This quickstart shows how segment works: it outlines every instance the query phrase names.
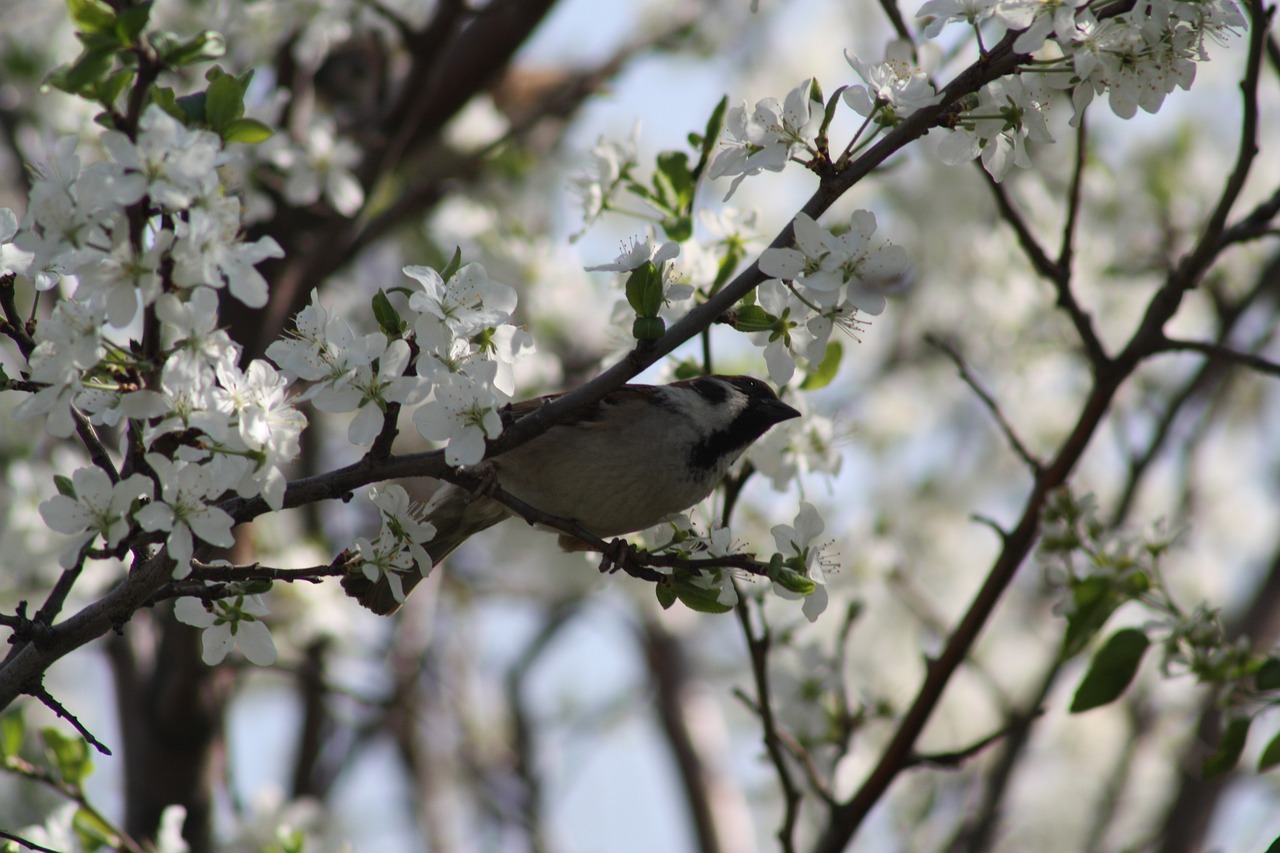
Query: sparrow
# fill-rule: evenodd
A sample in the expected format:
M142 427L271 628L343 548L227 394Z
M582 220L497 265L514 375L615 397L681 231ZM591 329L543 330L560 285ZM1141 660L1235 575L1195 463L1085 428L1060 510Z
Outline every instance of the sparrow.
M684 511L709 495L743 451L774 425L801 415L781 400L765 382L750 376L711 375L664 385L629 384L612 391L588 409L519 446L483 462L488 477L510 495L546 513L575 523L603 540L655 526L668 515ZM446 483L429 500L425 514L437 532L424 546L435 566L469 537L513 515L498 500ZM357 571L342 578L344 590L373 612L389 616L400 606L385 577L374 583ZM511 404L502 410L504 427L562 395L556 394ZM413 571L401 577L405 596L423 577Z

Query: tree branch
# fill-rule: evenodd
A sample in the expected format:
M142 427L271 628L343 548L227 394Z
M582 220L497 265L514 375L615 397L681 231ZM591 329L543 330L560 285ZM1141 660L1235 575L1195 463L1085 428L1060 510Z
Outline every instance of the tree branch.
M956 367L962 379L980 399L997 423L1006 440L1015 453L1031 470L1033 476L1038 476L1043 468L1043 463L1034 456L1020 439L995 399L978 381L969 369L962 355L951 345L936 335L930 333L925 336L926 342L944 352Z

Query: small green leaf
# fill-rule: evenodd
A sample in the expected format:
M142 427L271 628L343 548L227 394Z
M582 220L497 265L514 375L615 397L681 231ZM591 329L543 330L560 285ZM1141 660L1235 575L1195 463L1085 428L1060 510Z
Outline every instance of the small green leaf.
M1123 694L1132 680L1150 643L1149 639L1142 631L1135 628L1126 628L1114 633L1094 657L1086 674L1075 694L1069 711L1079 713L1110 703Z
M119 13L115 21L114 32L122 45L134 45L147 25L153 4L152 0L126 6Z
M1223 733L1216 751L1205 759L1202 769L1202 774L1205 779L1210 779L1226 773L1235 767L1243 751L1252 721L1251 717L1235 717L1230 719Z
M71 479L64 475L54 475L54 484L59 494L74 500L77 499L77 492Z
M372 309L374 316L380 327L389 337L399 338L403 332L406 325L383 290L379 289L372 298Z
M671 576L672 585L675 594L686 607L697 612L716 614L724 613L730 611L732 607L719 602L719 591L715 589L710 589L697 584L690 579L680 574Z
M107 75L113 66L116 55L116 47L87 47L71 66L63 65L51 72L47 80L49 85L71 94L89 94Z
M727 111L728 99L727 95L720 99L709 118L703 136L695 143L691 137L691 143L700 145L698 163L692 171L692 176L695 182L699 179L716 150L723 127L724 117Z
M675 602L677 598L675 591L667 579L663 579L655 584L655 594L658 601L663 610L669 609Z
M70 785L79 786L92 770L93 765L89 757L88 744L84 739L78 736L68 736L56 729L51 727L42 729L41 734L51 761L63 781Z
M250 118L238 118L221 128L220 134L226 143L236 142L254 144L264 141L274 135L274 130L263 122Z
M688 155L681 151L666 151L658 153L657 162L658 171L655 175L655 189L659 189L657 179L659 175L664 179L666 193L671 193L671 209L675 211L686 210L691 203L694 191L694 180L688 164Z
M172 117L182 122L186 123L188 119L185 109L177 103L176 95L172 88L156 86L150 90L150 100Z
M459 270L463 263L462 254L460 247L455 247L455 251L449 262L440 273L442 280L447 281Z
M1102 628L1115 610L1124 602L1124 598L1118 594L1112 581L1100 576L1093 576L1078 580L1072 580L1069 587L1073 605L1068 619L1060 658L1065 661L1080 653Z
M83 33L94 33L107 32L113 29L116 19L115 11L106 3L101 0L67 0L68 9L72 20L78 30Z
M809 370L799 388L807 391L820 389L830 384L834 379L842 362L843 348L839 341L829 341L821 363Z
M213 129L220 132L243 115L243 95L244 91L236 77L222 72L211 78L206 91L206 99L204 108L205 120Z
M655 318L661 308L664 296L660 271L650 260L632 271L625 286L626 299L638 316L644 318Z
M777 322L778 318L756 305L741 305L734 310L733 325L736 330L745 332L766 331L771 330Z
M1280 689L1280 659L1273 657L1268 657L1262 664L1255 675L1255 682L1258 689L1264 691L1270 691Z
M665 321L660 317L638 317L633 321L632 332L634 339L641 341L650 341L657 340L665 334Z
M223 56L227 50L224 37L218 32L209 30L202 32L184 42L172 33L158 33L150 37L163 63L172 67L181 67L214 60Z
M809 94L809 98L811 101L815 101L821 104L825 102L822 88L817 78L812 78Z
M819 138L825 139L827 135L837 109L841 102L842 93L850 87L846 85L841 85L833 94L826 104L823 121L818 134Z
M112 827L92 812L80 807L73 816L72 827L83 849L89 853L103 848L116 849L120 847L120 838Z
M94 100L108 108L115 104L123 92L129 88L135 78L135 73L132 69L122 68L111 74L99 83L94 93Z
M671 240L679 243L687 240L693 235L693 220L686 207L685 212L678 215L664 217L660 224L665 236Z
M206 124L207 92L197 92L175 99L174 104L180 111L175 117L188 126Z
M25 733L25 724L21 705L0 717L0 758L6 758L17 755L21 748Z
M1265 772L1270 770L1280 763L1280 734L1276 734L1264 749L1259 759L1258 766L1258 772Z

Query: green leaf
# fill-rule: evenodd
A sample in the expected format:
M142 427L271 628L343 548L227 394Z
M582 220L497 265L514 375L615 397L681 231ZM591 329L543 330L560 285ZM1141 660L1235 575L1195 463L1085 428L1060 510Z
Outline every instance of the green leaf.
M1264 691L1270 691L1280 689L1280 659L1273 657L1268 657L1262 664L1255 675L1255 682L1258 689Z
M826 104L823 121L818 132L818 138L825 140L837 109L840 106L842 93L850 87L847 85L841 85L833 94Z
M226 143L238 142L252 144L264 141L274 135L274 130L263 122L250 118L238 118L221 129L220 134Z
M67 0L68 11L73 22L79 31L85 33L94 33L109 32L115 27L116 15L111 6L101 0Z
M641 341L650 341L657 340L665 334L665 321L660 317L636 317L633 322L632 333L635 339Z
M54 475L54 484L59 494L74 500L77 499L77 493L72 480L68 477L64 475Z
M440 273L442 280L447 281L459 270L463 263L462 254L460 247L455 247L455 251L449 262Z
M115 21L114 32L122 45L135 45L139 37L147 25L153 4L152 0L127 6L120 11Z
M87 48L71 66L63 65L51 72L47 80L49 85L71 94L91 94L93 90L107 75L113 66L117 49L113 46Z
M680 574L671 575L672 587L676 596L685 606L697 612L717 614L729 612L733 608L718 601L719 593L717 589L709 589L695 583L690 579Z
M112 826L104 822L101 818L85 808L79 808L73 816L72 827L83 849L90 852L104 848L119 849L121 839Z
M626 298L633 309L640 318L656 318L664 299L660 270L650 261L632 271L625 286Z
M88 743L80 736L69 736L52 727L42 729L41 734L51 761L63 781L70 785L79 787L92 770L93 766L89 756Z
M380 327L389 337L399 338L405 329L406 325L384 291L379 289L372 299L372 309L374 316Z
M746 332L771 330L777 322L778 318L756 305L741 305L734 310L734 320L733 325L736 330Z
M21 705L0 717L0 759L18 755L23 742L25 733L25 723Z
M135 78L135 72L131 69L122 68L111 74L97 86L94 99L106 107L111 107L129 87Z
M174 116L188 126L206 124L207 92L197 92L175 99L174 104L181 112Z
M1080 713L1110 703L1123 694L1132 680L1150 643L1149 639L1140 629L1126 628L1114 633L1094 657L1089 669L1077 690L1070 707L1071 713Z
M718 292L730 279L745 256L744 246L736 240L727 242L725 246L725 253L719 263L716 276L710 288L711 293Z
M723 127L724 117L727 111L728 99L727 95L720 99L709 118L703 135L696 145L700 144L699 159L698 163L692 171L692 176L695 182L699 179L716 150Z
M655 594L658 601L663 610L667 610L675 603L677 596L668 579L664 579L655 584Z
M153 34L151 40L164 64L176 68L214 60L224 55L226 51L225 39L220 32L208 30L184 41L174 34L166 32Z
M1266 853L1280 853L1280 837L1278 837L1267 847Z
M234 121L242 117L244 108L243 101L244 91L237 77L220 72L212 77L207 88L204 108L205 120L214 130L220 132Z
M177 103L176 95L172 88L166 87L153 87L150 92L150 100L173 118L185 123L188 119L185 109Z
M688 154L680 151L666 151L658 153L657 162L658 171L655 175L655 189L659 189L658 179L660 175L665 185L664 190L670 194L669 207L675 212L686 211L691 204L694 192L694 180L688 164Z
M1280 763L1280 734L1276 734L1264 749L1259 759L1258 766L1258 772L1267 772Z
M676 242L683 242L689 239L693 233L693 218L686 212L676 216L668 216L663 218L660 224L665 235L670 239Z
M842 363L843 347L839 341L829 341L821 363L809 370L799 387L806 391L820 389L830 384L834 379Z
M1202 768L1202 774L1205 779L1210 779L1224 774L1235 767L1243 751L1252 721L1251 717L1234 717L1228 722L1216 751L1205 759Z
M1073 606L1067 620L1067 628L1064 636L1061 659L1065 661L1080 653L1102 628L1110 617L1125 599L1118 594L1112 581L1100 576L1093 576L1078 580L1071 580L1070 587Z

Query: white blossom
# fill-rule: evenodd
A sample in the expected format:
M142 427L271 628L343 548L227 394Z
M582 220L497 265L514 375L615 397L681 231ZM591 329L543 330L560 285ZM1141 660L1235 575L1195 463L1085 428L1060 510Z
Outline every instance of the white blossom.
M446 441L445 458L449 465L471 465L480 462L485 452L485 440L496 438L503 428L497 408L508 399L492 385L497 366L492 362L481 362L470 367L467 374L458 373L436 384L429 402L414 411L414 423L422 436L435 441Z
M270 613L260 595L242 595L232 599L217 600L207 604L195 597L180 597L175 604L174 614L178 621L202 629L202 661L211 666L220 663L232 649L238 647L248 660L256 665L265 666L275 662L277 653L270 631L261 619Z
M864 85L854 85L845 89L842 96L846 104L861 116L874 117L878 124L891 127L918 110L937 103L940 97L934 90L927 73L916 61L913 55L914 46L902 40L895 40L886 47L884 62L874 64L866 62L850 51L845 51L846 60L864 81Z
M780 172L800 149L811 151L823 119L824 108L821 102L812 99L812 77L804 81L787 95L782 105L774 98L766 98L758 102L753 110L748 112L745 102L730 109L725 118L725 146L712 160L708 173L709 178L734 177L724 198L725 202L732 196L744 178L765 171Z
M176 563L173 577L180 579L189 575L195 537L218 547L229 547L235 542L232 533L233 519L223 510L208 503L224 491L227 486L213 477L209 467L193 463L169 460L159 454L149 453L144 457L155 473L162 492L161 498L145 506L136 513L136 519L144 531L168 531L166 542L169 555Z
M60 555L59 562L66 569L74 566L83 547L101 535L108 550L119 544L130 529L131 522L128 514L136 500L152 495L151 483L146 477L136 474L114 485L107 473L96 465L76 469L71 480L75 495L58 494L40 504L39 511L46 524L55 531L73 537Z

